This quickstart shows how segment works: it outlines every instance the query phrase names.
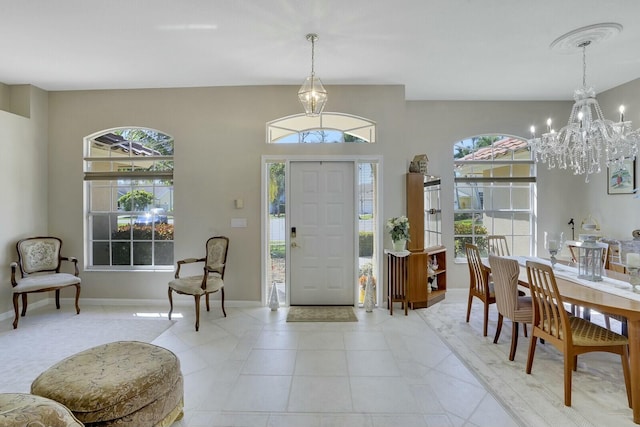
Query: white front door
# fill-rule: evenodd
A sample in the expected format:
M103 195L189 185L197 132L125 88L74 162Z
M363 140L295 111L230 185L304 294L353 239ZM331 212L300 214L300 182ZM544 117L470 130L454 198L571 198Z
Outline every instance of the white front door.
M354 162L343 162L312 161L314 162L290 162L290 202L287 207L290 213L290 305L354 305L355 298L354 253Z

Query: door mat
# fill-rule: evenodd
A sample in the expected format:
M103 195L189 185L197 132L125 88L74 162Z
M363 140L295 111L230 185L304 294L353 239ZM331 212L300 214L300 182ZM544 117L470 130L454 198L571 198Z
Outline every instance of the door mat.
M293 306L288 309L287 322L356 322L358 320L351 306Z

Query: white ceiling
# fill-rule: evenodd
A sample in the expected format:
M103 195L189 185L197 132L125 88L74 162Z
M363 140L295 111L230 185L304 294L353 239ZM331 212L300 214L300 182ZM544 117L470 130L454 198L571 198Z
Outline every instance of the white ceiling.
M317 33L315 70L326 86L342 84L404 84L408 100L569 100L582 81L582 51L564 55L548 48L556 38L576 28L603 22L615 22L624 26L621 34L587 49L587 81L598 93L640 77L640 0L235 0L0 0L0 82L7 84L32 84L49 91L92 89L258 85L301 85L311 68L311 45L304 36L311 31Z

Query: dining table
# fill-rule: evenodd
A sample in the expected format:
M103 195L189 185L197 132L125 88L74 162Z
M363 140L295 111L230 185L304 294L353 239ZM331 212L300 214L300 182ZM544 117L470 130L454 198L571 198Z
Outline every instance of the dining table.
M601 313L614 314L626 317L629 346L630 376L633 417L633 422L640 425L640 294L633 291L628 283L628 275L610 270L604 270L603 281L591 282L577 277L577 269L566 263L562 263L554 265L554 274L559 292L564 302L590 308ZM519 278L519 283L523 286L528 287L528 278L525 266L527 260L548 263L548 260L532 257L510 257L516 258L521 266Z

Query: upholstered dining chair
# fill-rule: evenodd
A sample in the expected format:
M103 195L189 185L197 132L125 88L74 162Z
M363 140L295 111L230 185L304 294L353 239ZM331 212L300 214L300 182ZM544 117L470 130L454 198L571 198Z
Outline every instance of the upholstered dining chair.
M489 262L491 269L493 279L496 304L499 314L496 332L493 343L497 343L500 335L504 316L512 321L512 332L511 347L509 357L510 362L514 360L517 346L519 329L518 325L522 322L525 336L527 336L527 328L526 324L532 322L533 314L533 309L531 297L527 296L520 296L518 290L518 279L520 271L520 267L517 260L491 255L489 255Z
M466 321L468 323L470 318L472 303L474 297L480 299L483 303L484 316L483 331L483 336L487 336L488 314L490 305L496 302L493 286L489 279L490 273L490 269L483 264L481 258L479 250L476 245L467 243L465 246L469 271L470 281Z
M210 311L209 295L217 292L221 292L221 307L225 318L226 312L224 306L224 278L228 248L229 238L222 236L216 236L208 239L205 246L206 253L205 257L199 258L189 258L178 261L174 278L168 285L168 296L170 304L170 310L167 317L171 320L173 308L173 300L172 296L173 292L180 294L193 296L195 301L195 311L196 315L195 330L199 331L200 305L200 298L205 295L206 303L206 310ZM203 274L192 276L180 277L180 271L182 266L194 263L204 263Z
M56 308L60 310L60 289L72 286L76 287L75 303L76 313L80 314L79 299L81 287L81 281L77 264L77 258L61 256L62 239L55 237L30 237L18 241L16 247L19 261L10 263L13 300L15 316L12 328L17 329L19 319L18 300L22 298L22 317L26 316L27 306L27 294L32 293L55 291L55 298ZM72 263L74 272L70 273L60 272L64 261ZM20 273L18 278L17 273L18 269Z
M538 337L545 340L564 354L564 404L571 407L572 371L577 370L577 358L580 354L599 351L620 354L629 405L631 407L630 373L628 351L628 338L579 317L570 315L564 308L562 297L559 292L553 271L550 266L538 262L527 261L526 266L529 287L532 295L534 315L526 368L526 373L531 374L532 366Z
M623 335L627 336L627 319L623 316L607 313L603 313L602 312L607 329L611 329L611 324L610 319L613 318L621 323L621 331ZM607 245L602 252L602 258L603 268L606 268L609 263L611 245L607 243L601 242L603 244ZM578 247L574 245L568 245L572 261L575 265L579 262L578 255ZM582 317L590 321L591 314L591 310L588 308L582 308ZM580 307L572 304L571 307L571 311L573 315L580 315Z
M510 256L509 248L506 237L503 235L488 235L487 238L488 250L489 254L492 254L498 256Z

